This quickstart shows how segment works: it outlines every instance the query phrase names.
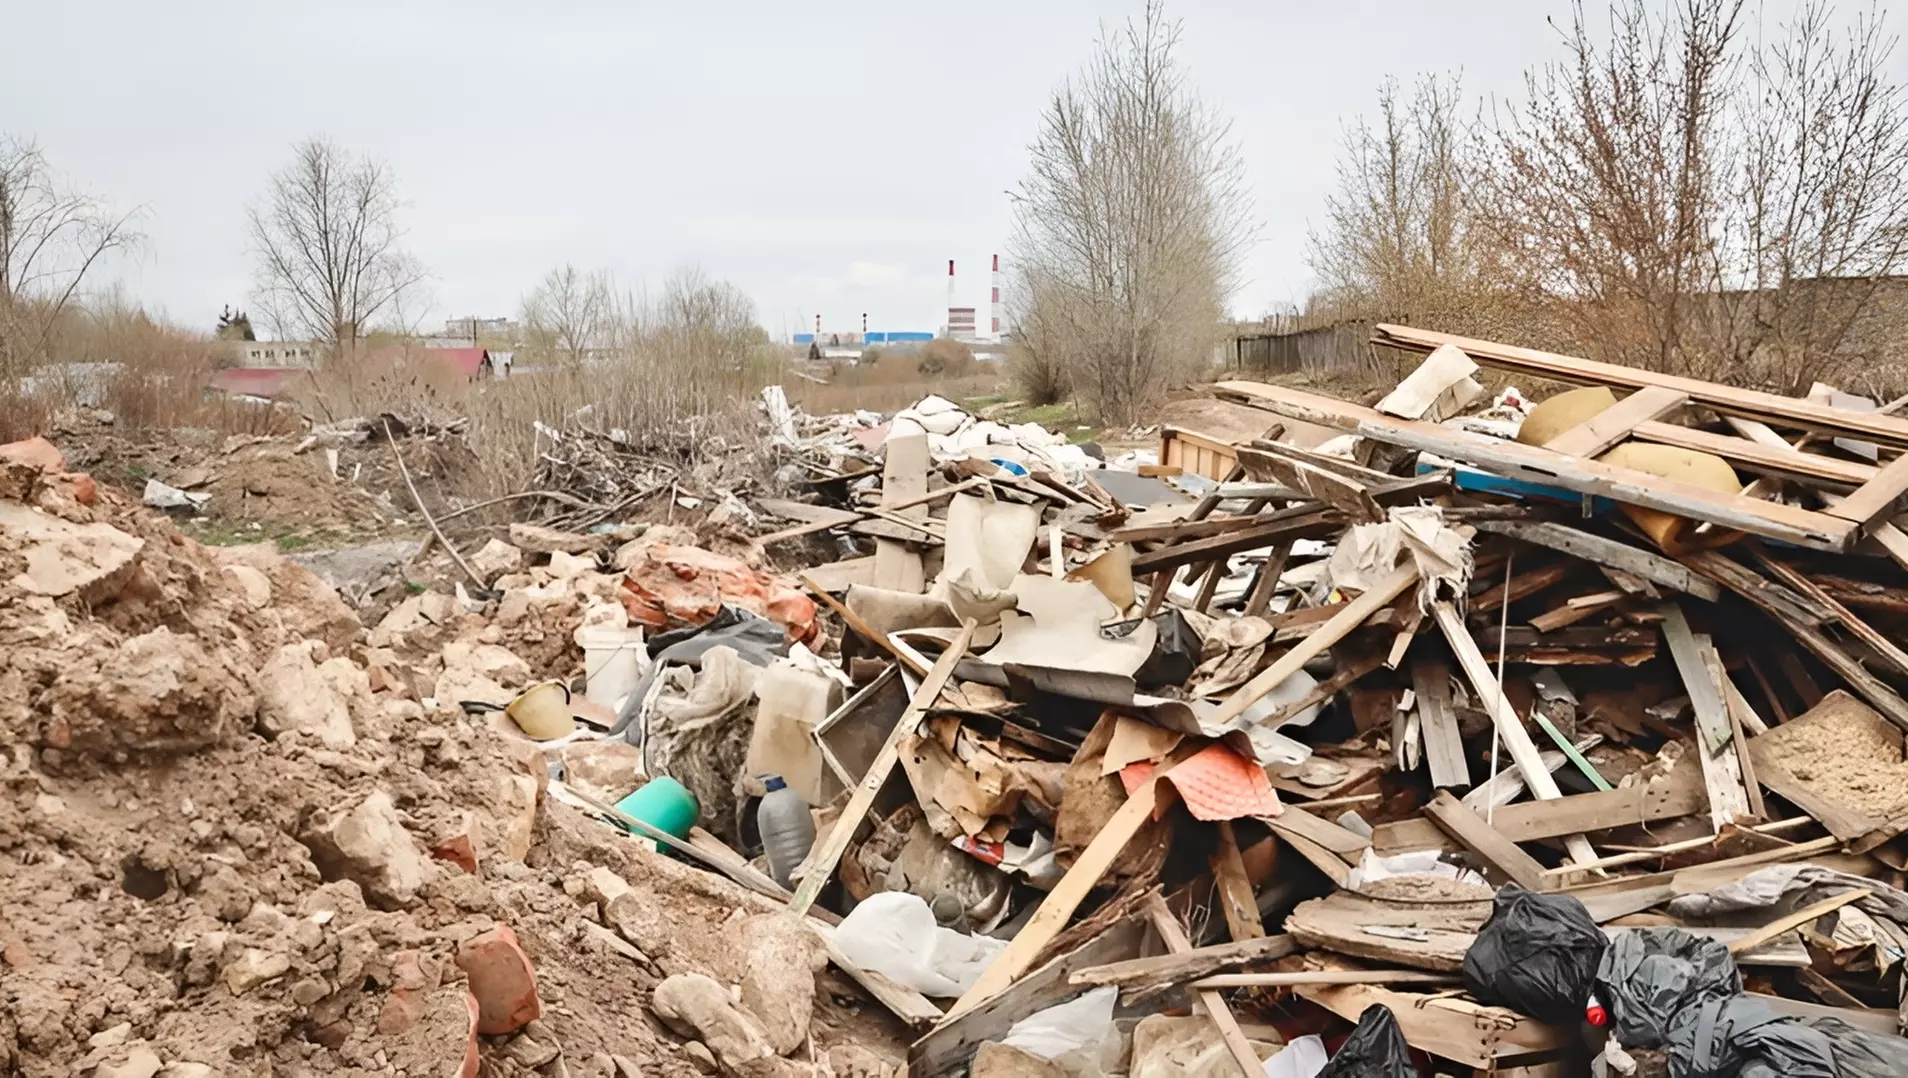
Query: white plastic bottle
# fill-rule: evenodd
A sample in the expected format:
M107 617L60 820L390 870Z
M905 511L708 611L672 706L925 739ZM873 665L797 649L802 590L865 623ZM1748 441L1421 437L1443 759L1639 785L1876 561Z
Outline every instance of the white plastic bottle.
M781 886L790 887L793 872L807 855L814 841L815 833L810 807L801 795L788 787L781 776L770 775L763 778L767 793L758 805L757 823L770 866L770 874Z

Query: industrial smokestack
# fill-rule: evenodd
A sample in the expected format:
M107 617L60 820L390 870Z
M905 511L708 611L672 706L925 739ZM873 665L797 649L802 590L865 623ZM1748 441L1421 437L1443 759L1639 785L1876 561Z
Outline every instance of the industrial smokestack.
M999 255L995 253L992 257L990 308L991 335L996 340L1000 339L1001 329L1000 309L1001 297Z
M821 334L822 318L821 314L818 312L815 316L815 334L818 340Z
M947 335L951 337L953 333L955 300L956 296L956 279L955 260L951 259L948 262L947 300L946 306L948 311L947 326Z

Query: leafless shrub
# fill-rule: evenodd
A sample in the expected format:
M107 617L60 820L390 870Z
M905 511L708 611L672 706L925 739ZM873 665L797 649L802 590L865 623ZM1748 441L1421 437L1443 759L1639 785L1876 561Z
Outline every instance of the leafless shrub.
M937 338L924 344L917 354L917 369L921 374L933 376L962 377L971 373L976 362L971 348L964 343L950 338Z
M368 157L354 158L325 138L312 138L295 146L292 163L271 177L264 201L248 209L248 230L256 266L255 303L272 324L277 335L324 341L334 353L348 349L382 320L401 312L406 294L417 288L425 276L421 266L403 249L395 178L386 164Z
M136 214L117 211L95 197L76 190L54 172L35 142L0 134L0 378L19 378L32 365L48 359L48 339L80 292L89 274L107 254L134 245L142 239L133 227Z
M1252 236L1241 163L1226 123L1196 97L1174 55L1181 28L1152 0L1140 19L1105 37L1082 73L1052 95L1031 150L1031 171L1014 194L1015 221L1010 260L1020 281L1016 335L1034 355L1062 366L1086 409L1104 422L1129 423L1140 419L1168 385L1198 368L1219 336L1223 304L1236 283L1240 257Z

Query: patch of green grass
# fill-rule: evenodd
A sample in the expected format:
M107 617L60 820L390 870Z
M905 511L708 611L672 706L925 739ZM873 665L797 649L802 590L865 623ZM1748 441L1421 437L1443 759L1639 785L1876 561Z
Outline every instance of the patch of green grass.
M313 537L306 535L291 534L276 537L276 543L280 552L291 552L312 547L315 542Z
M143 480L150 476L150 469L140 463L132 462L125 466L124 471L129 478L136 480Z
M407 582L406 587L407 592L412 595L417 595L425 593L428 589L427 585L412 581L414 582Z

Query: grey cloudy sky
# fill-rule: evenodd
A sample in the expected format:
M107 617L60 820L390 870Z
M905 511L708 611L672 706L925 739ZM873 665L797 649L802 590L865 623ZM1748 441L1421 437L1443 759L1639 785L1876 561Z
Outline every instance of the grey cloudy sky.
M654 283L687 262L739 284L756 299L764 326L779 336L822 314L825 328L854 328L866 310L875 328L935 328L943 318L946 259L960 262L962 302L985 307L987 255L1004 247L1014 186L1046 95L1091 53L1101 22L1126 18L1138 2L751 2L664 4L605 0L332 0L294 4L257 0L0 0L0 25L11 42L0 65L0 130L37 139L58 168L101 196L144 208L149 245L137 261L114 268L135 296L182 321L208 324L223 303L244 303L251 279L242 212L298 139L317 132L391 163L406 201L410 247L432 272L429 316L512 313L535 278L560 261L610 269L626 284ZM1341 124L1370 109L1382 77L1461 69L1472 92L1514 92L1527 65L1557 56L1559 0L1177 2L1169 10L1184 21L1183 57L1200 92L1233 120L1262 229L1234 310L1254 317L1309 290L1303 240L1330 185Z

